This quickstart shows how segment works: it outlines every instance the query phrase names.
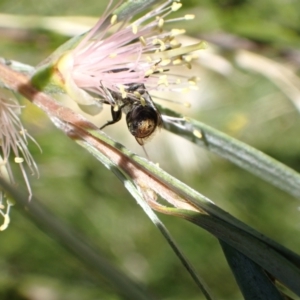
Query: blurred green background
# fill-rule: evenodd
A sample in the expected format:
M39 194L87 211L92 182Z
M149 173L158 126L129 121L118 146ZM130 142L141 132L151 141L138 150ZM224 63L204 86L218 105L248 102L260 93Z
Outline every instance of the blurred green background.
M299 111L294 106L300 98L299 72L300 60L300 2L276 0L261 1L257 0L182 0L184 6L176 15L192 13L198 17L189 23L178 23L175 27L186 27L188 36L209 41L207 46L194 69L201 78L199 91L191 96L192 107L184 113L233 136L268 154L296 170L300 171ZM43 113L24 99L24 125L42 148L42 154L32 142L30 148L40 169L40 178L30 177L34 195L62 220L93 242L109 260L134 279L143 284L160 299L202 299L200 292L162 237L115 176L86 152L56 129ZM300 222L299 201L228 162L175 136L162 130L145 146L149 157L170 173L210 198L218 205L244 222L296 252L300 249L299 232ZM13 207L10 227L0 235L0 299L41 299L46 300L69 299L122 299L104 279L99 279L97 275L34 225L18 207ZM73 1L0 0L0 56L35 65L45 58L69 37L46 29L42 18L38 27L32 16L69 16L82 16L99 17L103 11L108 1ZM181 248L205 280L217 299L237 300L242 298L216 239L204 231L179 219L161 215L163 221L171 232ZM145 155L121 122L107 129L109 134L140 155ZM19 17L28 16L27 21L9 23L2 14ZM269 59L265 69L259 71L257 57ZM100 124L105 122L108 117L99 115ZM291 72L294 76L286 76L282 68ZM274 74L278 71L283 77L282 82ZM83 24L92 24L95 20L84 20ZM180 112L183 108L176 105L175 110ZM22 188L21 175L17 180ZM256 52L256 57L246 56ZM246 55L241 63L241 53Z

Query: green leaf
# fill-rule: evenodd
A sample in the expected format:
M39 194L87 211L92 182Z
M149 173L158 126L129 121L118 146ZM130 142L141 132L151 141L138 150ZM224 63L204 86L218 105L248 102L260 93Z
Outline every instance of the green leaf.
M272 158L260 151L225 134L205 124L189 118L184 118L180 115L167 109L161 108L159 109L168 116L163 117L164 123L164 128L192 142L197 145L202 147L215 154L226 159L284 191L295 197L300 197L300 174L283 164Z
M300 288L299 284L300 280L300 274L299 259L296 263L291 259L278 251L272 247L265 241L253 236L245 231L233 226L226 222L215 217L186 210L170 208L161 208L161 212L165 213L185 219L197 225L206 230L227 244L232 248L237 250L243 254L277 279L297 295L300 296Z
M246 300L283 300L283 297L272 282L263 269L247 257L224 242L220 241L222 248L231 269L243 295Z

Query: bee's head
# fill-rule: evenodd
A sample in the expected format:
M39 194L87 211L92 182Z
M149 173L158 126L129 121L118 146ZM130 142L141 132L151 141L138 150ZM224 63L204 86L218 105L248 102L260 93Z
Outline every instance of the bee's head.
M154 132L157 127L161 125L161 118L158 111L154 108L150 106L137 105L133 107L133 109L128 112L126 116L126 120L128 128L131 133L136 139L139 144L143 146L144 142L143 139L147 138Z

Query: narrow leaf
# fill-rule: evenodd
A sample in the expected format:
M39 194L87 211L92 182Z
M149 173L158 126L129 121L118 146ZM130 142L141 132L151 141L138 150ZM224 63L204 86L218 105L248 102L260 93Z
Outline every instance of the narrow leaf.
M170 110L161 108L161 111L167 114L164 118L164 128L214 153L226 159L277 187L285 191L291 195L300 198L300 174L283 164L279 162L260 151L225 134L207 125L192 119L183 118L182 116Z
M239 286L241 291L244 296L245 300L283 300L284 298L281 293L280 293L267 275L265 271L259 266L247 257L224 242L220 241L222 248L231 269Z

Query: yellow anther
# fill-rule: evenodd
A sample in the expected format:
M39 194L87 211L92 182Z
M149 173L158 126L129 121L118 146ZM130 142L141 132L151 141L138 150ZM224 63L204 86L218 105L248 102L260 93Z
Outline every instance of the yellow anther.
M164 23L164 19L163 18L159 18L158 23L158 27L161 28L163 27Z
M141 94L137 91L133 91L135 92L133 93L135 97L139 98L140 99L141 98Z
M172 11L176 11L181 8L182 4L178 2L173 2L171 8Z
M127 93L125 89L125 86L121 85L120 84L119 88L121 95L121 96L124 100L127 96Z
M139 39L142 45L142 46L146 47L147 44L145 38L142 36L141 35Z
M193 60L200 58L198 57L200 56L196 53L192 53L192 55L191 55Z
M160 46L159 50L162 51L166 50L166 46L164 42L160 39L154 39L152 43L154 44L152 45L160 45Z
M2 225L0 227L0 231L4 231L8 226L10 222L10 218L8 214L4 214L3 217L4 217L4 221Z
M140 97L140 99L142 106L145 106L146 105L146 101L144 97Z
M158 81L158 85L162 85L169 86L169 81L168 83L167 76L165 75L161 75L163 76L160 76Z
M25 137L26 136L27 130L23 128L19 131L20 134Z
M193 20L195 17L196 16L192 14L188 14L184 16L184 19L187 20Z
M15 157L14 159L15 163L19 163L17 164L22 163L24 162L24 159L21 157Z
M112 26L113 25L116 24L117 20L117 15L112 15L110 22Z
M200 131L195 129L194 131L193 129L193 135L198 138L201 139L202 137L202 135Z
M190 63L186 62L185 66L189 69L193 68L192 67L192 65Z
M173 66L174 65L178 65L182 64L182 59L180 58L178 58L172 61Z
M132 24L132 30L133 34L137 34L138 30L138 28L136 24Z
M170 43L170 45L172 48L172 49L181 47L182 44L177 41L178 40L173 39Z
M171 59L165 59L161 61L160 64L161 66L165 66L170 64L171 63Z
M151 69L147 70L145 73L145 77L147 77L153 74L155 72Z
M191 62L193 59L192 55L186 55L184 58L185 61L187 62Z
M188 79L189 84L194 85L196 85L199 80L199 78L195 76L191 77Z
M178 48L169 50L167 51L161 52L158 54L155 53L151 55L152 59L162 59L176 57L183 55L184 55L193 51L196 51L200 49L203 49L203 42L201 42L196 44Z
M171 31L171 35L174 36L180 35L185 33L187 31L184 29L172 29Z

